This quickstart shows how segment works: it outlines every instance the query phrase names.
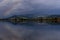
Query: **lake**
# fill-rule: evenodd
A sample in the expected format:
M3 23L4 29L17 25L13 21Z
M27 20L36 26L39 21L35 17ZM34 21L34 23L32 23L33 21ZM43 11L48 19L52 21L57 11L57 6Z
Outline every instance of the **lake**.
M0 36L1 40L5 39L8 40L14 40L12 39L19 40L60 40L59 36L60 38L60 25L54 25L43 23L30 23L22 24L22 23L15 25L11 23L7 22L0 22Z

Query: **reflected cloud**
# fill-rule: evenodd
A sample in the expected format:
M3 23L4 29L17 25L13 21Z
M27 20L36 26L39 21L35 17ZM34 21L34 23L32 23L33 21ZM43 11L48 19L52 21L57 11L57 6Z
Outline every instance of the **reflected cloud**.
M6 38L6 40L8 40L10 38L12 40L14 39L14 40L60 40L59 36L60 37L60 31L57 30L40 30L40 29L36 30L35 29L28 29L28 28L25 28L21 26L11 25L10 24L6 24L4 26L5 29L9 30L6 32L5 37L4 38ZM7 36L9 35L9 38ZM9 32L9 34L7 32ZM7 34L8 34L8 35ZM7 35L7 36L6 35Z

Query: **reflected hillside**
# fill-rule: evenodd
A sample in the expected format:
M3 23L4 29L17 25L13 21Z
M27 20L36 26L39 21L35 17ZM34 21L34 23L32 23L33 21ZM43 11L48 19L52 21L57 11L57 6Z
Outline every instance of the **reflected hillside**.
M60 15L53 15L45 16L41 17L41 16L34 17L30 16L32 17L25 16L19 15L21 16L18 15L14 15L16 16L7 17L9 18L4 18L0 19L0 21L5 22L10 22L14 24L25 23L23 24L28 23L34 23L32 22L37 23L41 23L54 24L60 24Z

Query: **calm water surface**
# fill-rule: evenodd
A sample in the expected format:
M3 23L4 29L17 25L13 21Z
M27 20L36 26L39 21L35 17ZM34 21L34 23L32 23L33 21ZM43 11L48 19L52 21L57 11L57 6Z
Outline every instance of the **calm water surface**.
M11 23L7 22L0 22L0 33L1 39L4 38L2 39L6 38L6 40L10 39L23 40L60 40L60 37L59 39L60 35L60 25L55 25L45 24L33 23L19 24L15 25Z

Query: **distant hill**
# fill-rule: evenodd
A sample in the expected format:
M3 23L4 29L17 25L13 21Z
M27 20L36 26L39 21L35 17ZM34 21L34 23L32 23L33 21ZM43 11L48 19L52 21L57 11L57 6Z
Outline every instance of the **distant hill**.
M59 18L60 16L60 15L49 15L46 17L55 17Z

